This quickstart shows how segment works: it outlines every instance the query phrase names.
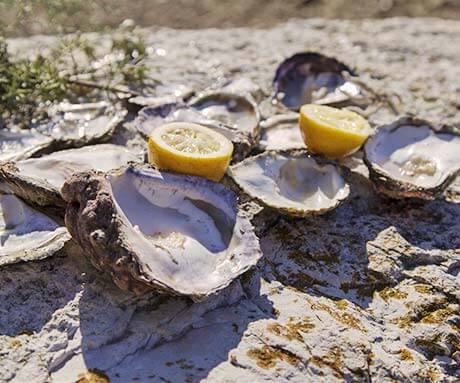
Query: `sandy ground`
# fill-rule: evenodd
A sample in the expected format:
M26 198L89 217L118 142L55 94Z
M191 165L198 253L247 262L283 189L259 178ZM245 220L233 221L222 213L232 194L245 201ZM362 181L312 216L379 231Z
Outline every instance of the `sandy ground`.
M126 18L132 19L141 26L164 26L174 28L224 28L244 26L257 27L269 27L293 18L309 18L316 17L344 19L381 18L398 16L421 17L437 17L460 20L460 1L456 0L287 0L179 0L172 1L164 0L97 0L89 2L78 0L36 0L26 1L0 0L0 31L10 36L22 36L40 33L73 32L77 30L90 31L98 31L119 25Z

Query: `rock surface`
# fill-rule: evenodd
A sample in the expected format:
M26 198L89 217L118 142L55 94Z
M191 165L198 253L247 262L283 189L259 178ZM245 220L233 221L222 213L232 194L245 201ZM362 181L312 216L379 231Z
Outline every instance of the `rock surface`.
M90 266L77 247L69 243L66 256L0 268L0 381L27 382L199 382L259 382L263 381L316 382L353 381L372 382L457 382L460 378L460 225L459 182L452 186L445 199L427 203L387 200L375 194L358 159L348 161L355 171L350 177L352 197L339 208L321 217L298 219L284 218L269 210L263 210L254 218L264 255L257 267L210 300L194 304L187 300L151 294L138 298L117 288ZM301 50L314 50L335 56L358 69L368 84L381 93L400 96L399 111L442 122L460 123L460 63L460 23L433 19L390 19L381 21L294 21L270 30L237 29L189 31L145 30L151 49L150 66L155 77L200 89L225 83L226 79L241 76L250 78L268 94L276 65L285 57ZM56 41L47 36L9 42L16 52L29 54ZM142 147L143 142L128 123L114 141ZM394 120L391 108L382 108L371 116L372 122ZM271 113L269 102L262 101L262 112L265 117Z

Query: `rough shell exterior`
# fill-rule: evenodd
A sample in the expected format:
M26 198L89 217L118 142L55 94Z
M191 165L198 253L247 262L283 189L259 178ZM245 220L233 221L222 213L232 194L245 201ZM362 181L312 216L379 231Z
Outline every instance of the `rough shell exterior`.
M125 240L132 228L126 228L119 215L107 178L101 173L92 172L75 174L63 185L62 194L68 204L65 218L66 226L73 237L96 268L110 275L114 281L121 289L133 291L137 294L142 294L150 290L166 293L170 295L184 295L183 291L178 291L174 286L156 278L155 270L140 267L143 261L139 259L136 249L128 244ZM231 274L221 276L219 285L211 287L204 293L191 293L186 295L195 300L200 300L226 287L237 277L256 263L261 256L258 240L255 234L252 225L244 213L238 210L233 236L238 236L244 247L243 253L237 254L229 252L227 260L234 262L236 267ZM198 177L168 174L169 179L174 183L174 187L180 188L182 183L187 187L206 188L211 189L222 196L222 203L234 203L237 210L236 196L223 185ZM146 171L142 176L152 175L157 180L161 178L160 173L148 166L134 168L130 167L120 169L112 174L119 175L129 173L134 174L140 169Z
M373 138L378 134L380 130L395 130L402 125L423 126L427 126L436 131L442 133L448 133L460 135L460 131L450 126L441 126L436 130L431 123L425 120L414 117L402 117L393 123L379 127L374 135L370 137L364 146L364 161L369 170L369 177L378 191L392 198L400 199L403 198L415 198L427 200L431 200L440 196L446 189L457 177L460 171L460 166L455 169L446 177L442 183L430 188L425 188L406 182L394 179L390 174L383 169L372 162L369 158L369 144Z
M49 211L55 214L62 216L64 212L66 204L63 200L58 190L57 190L45 180L42 180L21 175L18 169L13 162L9 162L0 166L0 179L6 182L13 193L37 207L45 208Z

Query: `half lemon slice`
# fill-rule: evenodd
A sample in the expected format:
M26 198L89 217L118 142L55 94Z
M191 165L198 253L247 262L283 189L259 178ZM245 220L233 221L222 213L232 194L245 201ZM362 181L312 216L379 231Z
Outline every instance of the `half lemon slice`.
M352 153L358 150L373 131L366 119L354 112L344 109L339 109L321 105L308 104L301 107L299 121L301 131L303 139L308 148L311 152L324 155L331 158L339 158Z
M149 138L148 145L148 155L149 161L160 169L204 177L215 181L219 181L225 173L231 159L233 151L233 144L223 135L203 126L197 124L181 122L177 122L160 126L153 130Z

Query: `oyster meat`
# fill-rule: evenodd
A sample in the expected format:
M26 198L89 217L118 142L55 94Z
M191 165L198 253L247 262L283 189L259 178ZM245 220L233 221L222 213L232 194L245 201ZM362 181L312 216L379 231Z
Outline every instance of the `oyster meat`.
M344 74L354 75L354 72L347 66L334 58L329 57L313 52L304 52L295 54L281 63L276 72L273 82L273 98L276 103L280 103L287 108L298 111L301 105L312 103L327 104L342 104L352 99L356 102L362 91L361 87L351 81L347 80Z
M70 238L70 236L66 228L60 225L52 219L44 214L35 210L14 195L5 192L5 188L0 188L0 266L25 261L44 259L58 252Z
M310 156L304 151L297 151L283 152L269 151L247 159L235 165L230 168L230 175L243 191L265 205L278 210L283 213L296 216L305 216L322 214L338 206L349 194L349 187L341 173L341 169L329 163L321 164L314 157Z
M429 122L411 117L405 117L391 124L380 127L373 136L369 138L364 147L364 160L369 169L370 178L380 192L394 198L414 197L424 199L432 199L441 194L458 175L460 168L460 133L457 129L446 126L436 130Z
M106 171L126 165L130 161L139 161L140 157L121 146L109 144L101 144L79 148L63 150L41 157L6 163L0 166L0 178L4 180L15 194L35 205L54 208L57 213L66 206L60 194L60 190L66 178L75 172L79 172L94 169L102 171Z
M110 273L114 281L120 288L132 290L138 293L151 289L170 294L188 296L195 300L200 300L227 286L237 277L257 262L261 255L258 241L248 217L238 208L236 195L223 185L202 178L157 171L147 166L131 166L105 174L95 172L75 174L63 185L62 194L68 205L65 219L68 229L90 259L96 268Z
M203 125L217 131L225 136L233 142L235 149L232 161L237 162L244 158L257 143L259 136L259 114L257 106L249 97L231 93L217 92L203 94L192 100L187 104L174 103L166 104L160 106L143 108L139 113L135 121L136 128L144 137L148 137L153 129L166 123L175 122L189 122Z

